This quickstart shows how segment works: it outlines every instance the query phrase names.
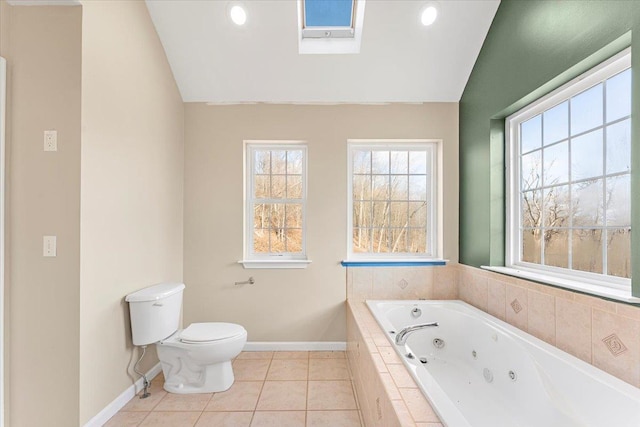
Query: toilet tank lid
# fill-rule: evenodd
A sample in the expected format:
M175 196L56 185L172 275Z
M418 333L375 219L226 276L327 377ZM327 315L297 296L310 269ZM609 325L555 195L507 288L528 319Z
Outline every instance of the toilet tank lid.
M166 282L164 283L160 283L137 291L126 296L125 300L128 302L144 302L157 300L165 298L182 291L185 287L184 283L170 282Z

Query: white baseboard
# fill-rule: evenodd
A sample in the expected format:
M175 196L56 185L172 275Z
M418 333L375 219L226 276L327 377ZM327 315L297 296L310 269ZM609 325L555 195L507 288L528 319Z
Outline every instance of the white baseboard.
M346 342L247 342L244 347L243 351L346 351Z
M143 378L139 378L138 380L123 392L101 411L84 425L84 427L101 427L114 415L122 408L143 389ZM155 366L150 369L146 374L148 380L150 381L158 375L161 371L161 365L159 361Z

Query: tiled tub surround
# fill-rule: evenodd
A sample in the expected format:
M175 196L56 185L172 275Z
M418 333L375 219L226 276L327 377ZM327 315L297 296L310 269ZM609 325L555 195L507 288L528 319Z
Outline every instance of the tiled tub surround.
M385 348L392 349L363 302L368 299L460 299L593 365L635 386L640 388L640 307L606 300L535 283L464 265L450 264L445 267L346 268L348 307L347 331L348 335L347 352L356 388L360 394L361 409L367 426L384 426L380 419L394 418L398 424L388 425L422 425L413 419L400 395L390 373L394 373L403 386L418 387L397 359L396 364ZM423 408L429 403L421 395L414 397ZM397 408L398 414L393 416L388 413L390 408ZM387 354L386 359L382 359L382 354ZM377 336L377 344L372 337Z

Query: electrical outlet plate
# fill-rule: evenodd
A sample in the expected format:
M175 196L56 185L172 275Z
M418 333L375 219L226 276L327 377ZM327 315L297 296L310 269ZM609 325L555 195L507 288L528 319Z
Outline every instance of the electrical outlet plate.
M57 251L56 236L43 236L43 256L46 257L56 257L57 255Z
M57 131L53 130L45 130L44 133L44 151L57 151Z

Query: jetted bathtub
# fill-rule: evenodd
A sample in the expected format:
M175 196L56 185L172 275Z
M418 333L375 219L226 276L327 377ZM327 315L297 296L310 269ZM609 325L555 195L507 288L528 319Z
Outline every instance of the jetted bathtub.
M461 301L421 301L367 301L368 306L402 360L445 425L452 427L640 427L640 390L532 336ZM407 334L405 344L396 344L396 335L406 326L437 322L437 327L430 326Z

